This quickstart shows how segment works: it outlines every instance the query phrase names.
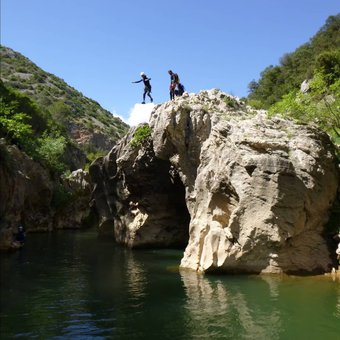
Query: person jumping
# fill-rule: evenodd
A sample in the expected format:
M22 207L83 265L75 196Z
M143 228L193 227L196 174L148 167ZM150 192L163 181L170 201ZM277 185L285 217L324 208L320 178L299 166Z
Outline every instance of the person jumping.
M145 97L147 94L150 99L151 103L153 102L153 98L151 96L151 87L152 89L150 82L151 78L148 78L143 71L142 73L141 71L140 75L142 79L141 79L137 81L133 81L132 83L139 83L143 81L144 85L143 101L142 104L145 104Z

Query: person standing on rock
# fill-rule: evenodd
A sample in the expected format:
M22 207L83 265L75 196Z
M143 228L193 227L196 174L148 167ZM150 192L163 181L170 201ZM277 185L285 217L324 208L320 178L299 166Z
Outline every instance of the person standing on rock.
M168 73L170 76L170 88L169 86L170 94L170 100L173 100L175 97L175 92L176 88L179 83L179 79L178 74L175 73L171 70L169 70Z
M151 103L153 102L153 98L151 96L151 86L150 82L151 78L148 78L144 72L141 72L140 75L142 79L141 79L137 81L133 81L132 83L139 83L143 81L144 85L144 89L143 98L142 104L145 104L145 97L147 94L150 99Z

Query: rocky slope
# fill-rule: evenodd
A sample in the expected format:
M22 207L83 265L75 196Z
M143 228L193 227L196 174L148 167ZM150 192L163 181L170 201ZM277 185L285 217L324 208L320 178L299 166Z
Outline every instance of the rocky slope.
M109 151L118 139L122 137L126 132L128 127L121 119L114 117L111 113L104 109L96 102L84 96L79 92L54 75L44 71L27 58L11 49L0 45L1 71L1 79L5 85L17 90L33 99L44 111L48 111L57 122L65 127L68 135L79 146L81 150L95 152L99 150Z
M185 95L155 108L150 119L151 135L138 143L133 142L138 131L133 130L105 157L97 160L90 168L90 174L94 183L93 202L100 216L99 231L114 236L117 241L131 247L152 246L187 245L180 267L201 271L292 273L297 272L320 272L328 270L332 260L323 233L338 188L339 174L332 144L326 134L313 127L300 125L278 118L268 119L265 112L251 110L238 100L216 90L202 92L197 95Z

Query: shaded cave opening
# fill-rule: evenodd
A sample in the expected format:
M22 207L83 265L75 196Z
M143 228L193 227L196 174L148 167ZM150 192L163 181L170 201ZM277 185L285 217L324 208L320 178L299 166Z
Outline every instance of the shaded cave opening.
M178 239L174 241L174 246L181 249L185 249L188 244L189 238L189 226L191 218L190 214L187 207L186 200L186 192L185 187L180 178L178 172L170 168L169 174L171 174L170 179L172 188L169 194L169 202L175 212L173 224L175 229L178 230Z
M185 249L188 244L189 238L189 226L191 218L186 203L186 190L184 185L180 178L178 171L174 168L168 160L162 160L155 157L150 165L146 168L138 170L138 181L129 181L129 189L133 197L133 201L138 203L139 209L147 214L148 218L136 233L136 241L132 248L154 248Z

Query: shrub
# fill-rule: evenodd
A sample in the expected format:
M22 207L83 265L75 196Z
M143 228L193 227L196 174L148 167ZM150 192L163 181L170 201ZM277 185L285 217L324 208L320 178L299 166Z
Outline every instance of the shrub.
M299 91L293 91L283 96L282 100L274 104L269 111L269 115L273 115L280 112L284 117L293 119L303 123L313 123L317 125L326 132L329 133L335 143L339 140L340 136L340 80L335 81L332 85L328 87L323 74L319 72L316 72L310 84L310 89L308 93L302 93Z
M54 188L51 204L51 205L54 209L59 210L61 209L70 203L73 199L73 194L60 184L57 184Z
M61 157L63 156L66 145L66 140L64 136L55 136L44 134L43 137L39 138L39 146L37 150L38 158L45 163L54 174L60 174L66 170L66 165L61 161Z
M144 124L144 125L138 127L135 131L132 139L130 142L131 146L134 147L140 146L145 141L151 136L151 129L149 125L148 124Z
M20 148L26 148L28 140L32 137L33 133L32 127L29 123L29 116L22 112L16 112L16 106L5 104L1 97L0 102L0 109L2 113L0 117L0 135L6 138L10 142L17 144Z
M87 154L87 161L84 168L85 171L88 171L89 169L90 164L95 160L100 157L106 156L107 152L103 150L97 150L95 151L89 151Z
M227 96L224 99L224 101L228 107L235 108L239 107L238 106L238 104L236 100L231 97Z

